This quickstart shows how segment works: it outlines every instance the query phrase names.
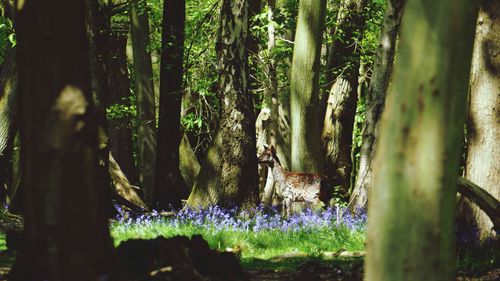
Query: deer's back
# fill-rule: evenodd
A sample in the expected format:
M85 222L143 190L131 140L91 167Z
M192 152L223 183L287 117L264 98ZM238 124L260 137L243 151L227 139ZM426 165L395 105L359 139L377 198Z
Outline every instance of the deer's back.
M326 191L327 181L327 177L317 174L308 173L286 172L284 179L284 183L289 190L289 196L293 196L294 200L301 201L307 201L311 202L319 200L318 199L324 202Z

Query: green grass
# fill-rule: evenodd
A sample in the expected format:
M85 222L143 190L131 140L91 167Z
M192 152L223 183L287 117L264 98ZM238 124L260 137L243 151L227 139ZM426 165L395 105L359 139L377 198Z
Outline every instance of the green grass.
M0 233L0 251L4 251L7 250L6 237L6 235L4 233Z
M161 221L156 221L147 226L141 225L126 225L117 223L112 226L111 233L115 240L115 245L119 245L123 241L136 238L151 239L160 236L167 238L179 235L190 237L197 234L202 235L212 249L224 251L228 248L240 250L242 264L251 267L256 263L263 264L258 260L269 260L279 255L293 253L305 255L295 260L301 260L305 258L321 258L323 252L335 252L342 249L348 251L360 251L364 249L364 231L355 231L343 226L338 227L325 227L321 229L293 231L283 232L279 230L262 230L257 232L249 231L208 228L186 224L175 227Z

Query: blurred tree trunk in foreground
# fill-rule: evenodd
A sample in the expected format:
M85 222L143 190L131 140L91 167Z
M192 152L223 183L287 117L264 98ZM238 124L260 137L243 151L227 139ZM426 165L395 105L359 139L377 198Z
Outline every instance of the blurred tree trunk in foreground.
M140 188L144 191L147 205L151 206L154 194L154 190L156 151L156 124L155 101L152 64L151 55L148 50L150 43L149 21L147 4L147 0L130 0L130 18L133 52L133 59L137 105L137 121L138 125L137 134L137 158Z
M308 1L310 0L300 0L299 7L291 72L290 99L291 127L291 170L299 172L305 172L316 173L322 171L321 162L320 134L319 95L320 56L322 36L324 28L324 24L326 8L326 0Z
M19 81L19 110L22 153L21 157L25 203L25 239L24 246L11 272L10 280L95 280L102 279L113 280L110 253L112 249L105 208L109 201L107 186L98 167L97 114L91 98L89 52L86 31L85 0L60 0L42 1L27 0L18 3L16 20Z
M357 172L356 182L350 200L352 210L365 210L367 206L368 194L372 179L372 160L374 156L374 150L379 131L378 128L381 115L384 107L386 95L392 71L396 46L396 41L399 31L401 22L403 7L406 0L389 0L387 4L385 16L374 64L373 74L371 78L365 105L366 110L362 133L362 140L359 163L359 168Z
M481 0L480 9L477 23L470 83L469 104L467 122L467 147L465 171L465 177L474 183L480 186L498 200L500 199L500 146L499 142L500 138L500 58L499 54L500 46L500 1L487 1ZM460 216L469 232L477 232L481 241L494 237L493 224L486 214L470 201L462 198L460 205Z
M255 119L252 96L248 92L248 62L247 42L248 26L248 0L223 0L221 9L220 26L216 47L218 60L219 82L219 93L222 103L222 111L218 131L208 151L197 179L188 200L188 206L194 207L218 204L223 206L242 205L246 207L253 206L258 202L257 166L255 132Z
M162 209L166 209L170 207L181 208L181 198L186 198L188 194L186 184L180 173L179 158L179 147L183 134L180 123L181 103L183 92L183 77L184 69L183 65L184 53L185 0L164 0L163 13L162 36L162 48L160 72L160 90L159 113L157 141L157 155L156 162L155 183L152 206Z
M394 77L381 123L379 139L374 164L374 184L369 194L366 275L368 281L416 280L455 280L454 219L457 176L463 129L475 24L477 3L473 1L442 0L438 2L430 0L408 0L405 8L398 57L394 71Z

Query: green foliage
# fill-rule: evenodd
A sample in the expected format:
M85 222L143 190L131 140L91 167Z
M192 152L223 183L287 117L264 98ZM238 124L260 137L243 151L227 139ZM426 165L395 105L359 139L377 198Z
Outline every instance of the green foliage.
M375 54L379 43L380 33L384 18L386 4L386 0L371 0L373 1L368 1L368 5L364 8L364 12L366 21L365 29L363 35L362 47L361 60L362 63L368 66L369 70L373 64L375 58Z
M132 120L136 120L137 114L137 109L135 101L135 96L129 96L131 97L122 98L122 99L124 103L111 105L106 110L107 119L109 120L126 118L127 119Z
M0 17L0 65L3 63L5 54L7 48L12 47L16 45L16 39L12 21L6 18Z

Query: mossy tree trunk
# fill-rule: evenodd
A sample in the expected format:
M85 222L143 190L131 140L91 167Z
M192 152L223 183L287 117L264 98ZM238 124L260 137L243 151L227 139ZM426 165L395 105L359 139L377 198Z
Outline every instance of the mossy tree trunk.
M333 186L339 186L342 194L347 195L350 189L351 175L353 165L351 157L352 135L358 97L357 93L360 64L361 44L365 22L363 10L368 0L343 0L339 10L337 20L335 36L339 38L333 42L328 60L326 78L327 85L332 85L328 96L321 137L325 166L325 172L333 181Z
M42 1L27 0L18 2L16 20L17 50L19 81L19 111L22 153L21 158L25 201L25 219L24 246L11 272L10 280L96 280L104 278L113 281L111 255L112 247L105 209L109 203L107 183L103 179L98 167L97 115L91 96L89 52L86 32L85 11L85 0L56 0Z
M222 110L218 131L204 161L199 175L188 200L188 206L195 207L217 204L224 206L244 205L249 207L256 204L258 200L257 168L255 132L255 119L252 98L247 89L248 74L247 69L247 60L248 56L246 47L248 31L248 0L223 0L221 9L220 26L216 47L218 60L219 82L219 93L222 104Z
M408 0L405 7L398 56L394 71L394 76L381 122L380 133L373 170L374 182L369 194L366 275L368 281L415 280L455 280L454 224L456 187L459 159L461 150L465 111L477 5L475 1L442 0L438 2L430 0Z
M163 10L162 43L162 48L160 78L159 125L157 139L157 154L155 180L155 187L153 201L153 206L163 209L170 207L181 208L181 199L188 196L186 184L180 173L179 158L179 146L183 135L180 124L181 104L183 92L183 75L184 69L183 65L184 47L185 7L185 0L165 0Z
M130 0L130 9L129 13L130 17L135 82L135 86L137 103L137 154L138 170L140 187L144 191L146 202L149 206L153 203L156 160L156 124L155 101L153 77L151 54L148 51L150 41L148 9L146 0Z
M308 1L310 0L301 0L299 3L299 8L292 63L290 92L291 110L291 167L293 171L308 172L317 172L321 171L320 142L319 101L319 85L320 55L326 8L326 0Z
M359 162L359 168L357 173L356 182L350 200L350 205L352 210L365 210L367 206L368 192L372 179L372 162L376 141L378 139L379 123L385 103L386 92L388 88L392 71L396 46L396 42L400 27L403 8L405 0L389 0L387 4L385 15L375 59L373 72L365 101L365 118L362 129L362 141Z
M496 1L480 1L480 9L477 23L470 83L469 104L467 119L467 147L465 171L465 177L474 183L480 186L497 199L500 199L500 172L499 168L500 158L500 58L498 53L500 49L500 3ZM477 231L481 241L495 237L492 223L488 216L469 200L463 199L460 205L461 216L465 221L465 227L472 231Z

